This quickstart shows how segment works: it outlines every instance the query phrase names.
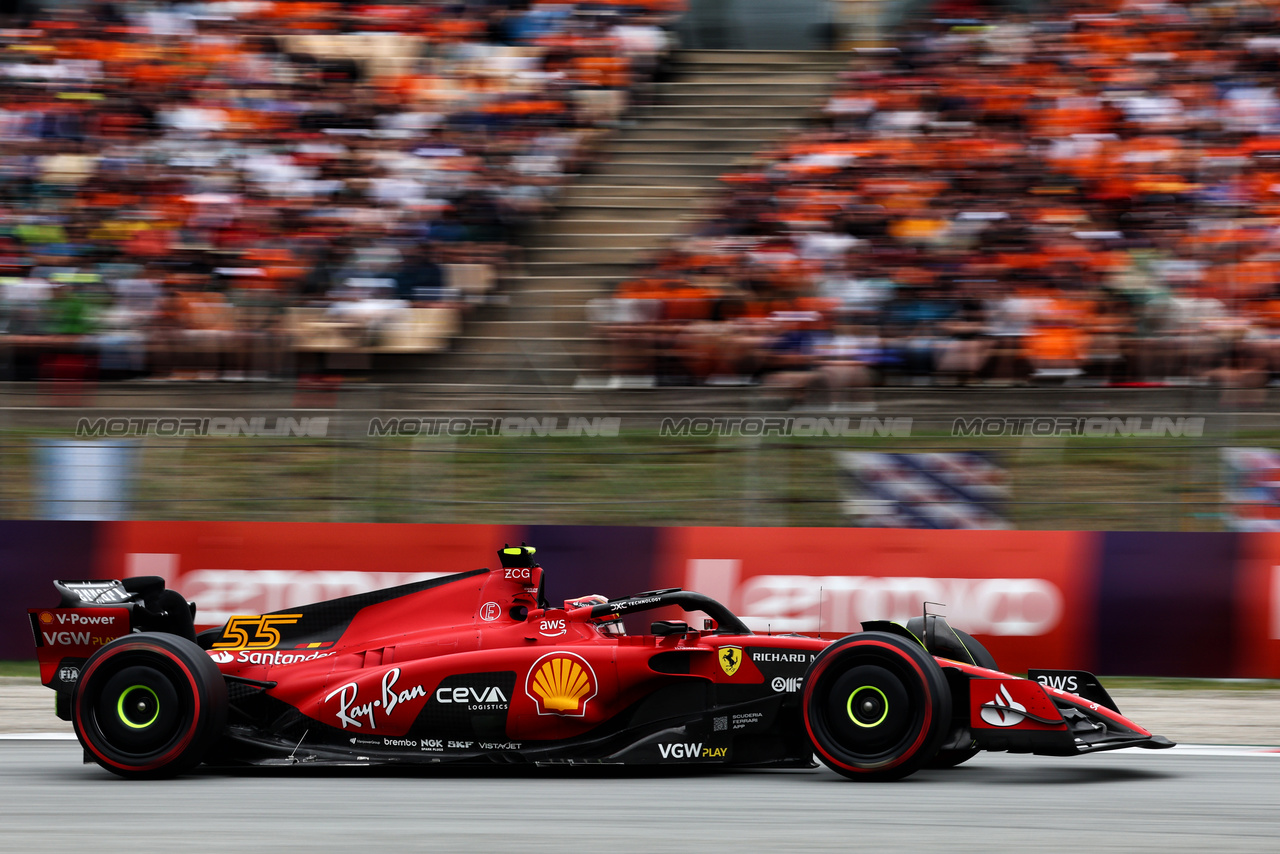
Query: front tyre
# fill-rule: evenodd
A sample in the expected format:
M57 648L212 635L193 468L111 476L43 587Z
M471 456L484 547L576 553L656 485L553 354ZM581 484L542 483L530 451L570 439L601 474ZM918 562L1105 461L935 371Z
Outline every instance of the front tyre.
M161 632L129 635L102 647L84 665L72 700L73 721L78 738L87 752L104 768L125 778L156 778L177 775L199 765L222 732L226 719L228 698L225 680L205 651L187 639Z
M925 766L934 756L946 735L951 717L951 697L944 675L933 657L917 644L889 633L865 632L849 636L825 649L808 669L802 703L806 729L816 754L828 767L853 780L890 780L904 777Z

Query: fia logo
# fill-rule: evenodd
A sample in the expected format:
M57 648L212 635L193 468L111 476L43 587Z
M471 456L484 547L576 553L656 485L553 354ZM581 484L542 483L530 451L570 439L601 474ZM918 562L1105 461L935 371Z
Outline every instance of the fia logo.
M742 647L730 646L719 648L718 655L719 663L726 676L733 676L739 668L742 661Z

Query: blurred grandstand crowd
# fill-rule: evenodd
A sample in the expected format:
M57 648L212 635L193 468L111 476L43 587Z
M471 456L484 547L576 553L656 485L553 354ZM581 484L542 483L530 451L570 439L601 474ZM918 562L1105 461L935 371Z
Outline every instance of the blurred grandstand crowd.
M178 4L128 1L59 4L0 24L0 379L146 376L177 379L255 379L294 370L307 353L423 352L443 348L467 306L482 300L499 266L511 259L524 228L552 208L562 185L666 54L679 0L452 3L404 0L365 4L279 0L220 0Z
M726 190L697 232L667 245L642 275L620 285L613 300L593 306L595 319L610 335L615 373L647 375L666 383L764 383L795 397L883 383L1211 384L1260 390L1280 368L1280 100L1275 87L1280 45L1276 3L1104 2L1048 3L1036 17L1004 13L989 19L920 22L893 48L856 50L819 123L759 156L751 168L725 177Z

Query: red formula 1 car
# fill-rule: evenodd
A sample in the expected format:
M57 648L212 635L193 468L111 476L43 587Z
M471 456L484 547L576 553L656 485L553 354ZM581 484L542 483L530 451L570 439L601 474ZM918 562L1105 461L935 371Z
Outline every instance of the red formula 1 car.
M121 777L155 777L180 773L200 764L284 765L434 763L581 764L716 764L730 766L814 767L814 756L847 778L864 780L901 778L921 768L954 766L983 750L1071 755L1124 747L1164 748L1173 744L1125 718L1094 678L1085 672L1034 671L1025 679L1001 673L981 644L932 615L901 625L879 621L835 642L797 635L758 635L720 603L693 592L660 589L617 600L588 596L552 608L543 597L543 570L524 546L501 550L501 569L482 569L263 615L233 617L224 626L194 634L194 607L156 578L56 583L63 599L57 608L30 609L43 682L56 691L58 715L72 721L87 756ZM709 615L700 630L677 620L656 620L646 635L627 635L622 616L672 605Z

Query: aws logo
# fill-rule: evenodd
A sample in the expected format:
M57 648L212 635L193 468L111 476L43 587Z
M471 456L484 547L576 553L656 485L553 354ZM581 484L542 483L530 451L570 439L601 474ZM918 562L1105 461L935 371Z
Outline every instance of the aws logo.
M726 676L733 676L739 668L742 661L743 653L741 647L731 646L728 646L719 648L718 655L719 663Z
M585 713L588 701L595 696L598 690L598 682L590 664L580 656L566 652L553 652L539 658L530 669L525 686L526 694L537 703L537 714L547 714L583 717Z

